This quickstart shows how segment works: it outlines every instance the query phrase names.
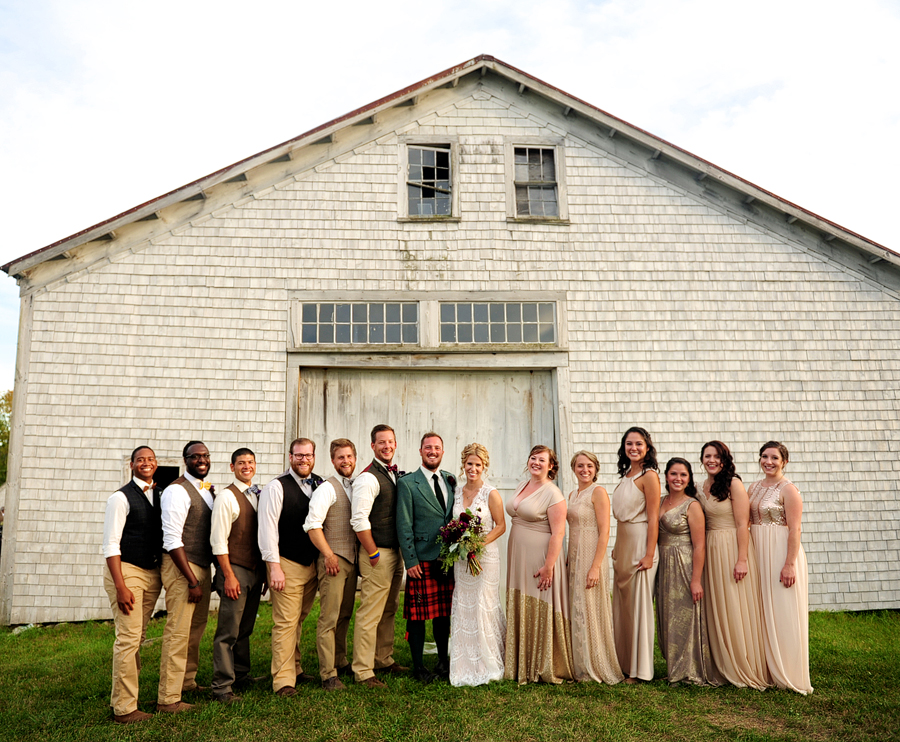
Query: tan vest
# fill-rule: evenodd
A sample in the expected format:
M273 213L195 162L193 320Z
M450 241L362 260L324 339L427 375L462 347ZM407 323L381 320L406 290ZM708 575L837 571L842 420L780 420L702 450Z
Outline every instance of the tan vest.
M258 520L257 513L241 490L233 484L226 488L233 493L239 505L240 510L237 518L232 524L228 540L228 552L230 564L236 564L249 570L255 570L262 560L258 544Z
M352 563L356 563L359 544L357 537L351 526L351 504L349 499L340 479L334 476L326 480L333 485L336 495L336 500L329 510L323 524L323 534L330 548L337 554Z

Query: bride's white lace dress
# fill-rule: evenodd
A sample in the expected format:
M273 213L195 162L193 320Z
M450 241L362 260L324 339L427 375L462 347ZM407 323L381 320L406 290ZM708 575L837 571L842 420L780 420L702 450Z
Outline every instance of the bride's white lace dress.
M465 559L454 563L455 579L451 616L450 681L453 686L475 686L502 679L504 674L504 657L506 625L500 602L500 557L498 543L494 541L486 546L480 560L483 570L477 577L468 572ZM488 498L493 487L485 483L476 495L469 509L473 513L481 517L485 536L495 525L489 509ZM458 518L463 509L462 482L457 489L454 500L453 517Z

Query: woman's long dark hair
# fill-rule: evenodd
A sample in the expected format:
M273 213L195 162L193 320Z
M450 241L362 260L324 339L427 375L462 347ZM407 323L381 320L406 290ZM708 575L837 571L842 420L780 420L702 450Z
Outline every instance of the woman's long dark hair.
M658 471L657 453L649 433L645 428L634 426L628 429L622 437L620 447L618 450L618 473L620 478L625 476L631 467L631 463L625 453L625 441L628 435L632 433L637 433L643 437L647 445L647 452L645 457L642 462L642 474L649 470Z
M731 485L734 478L741 479L736 473L733 455L727 445L720 441L715 440L705 443L701 448L701 465L704 452L707 447L715 448L720 458L722 469L714 476L710 491L711 496L721 502L729 498Z
M684 458L677 457L669 460L666 465L665 472L666 476L673 465L680 464L686 467L689 475L689 481L685 489L685 494L695 499L697 496L697 491L693 475L691 464ZM667 492L669 492L668 482L666 481L665 487Z

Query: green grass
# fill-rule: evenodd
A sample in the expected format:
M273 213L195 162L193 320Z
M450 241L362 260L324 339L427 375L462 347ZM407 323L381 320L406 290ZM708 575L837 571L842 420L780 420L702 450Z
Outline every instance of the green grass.
M730 687L715 689L685 687L671 688L662 680L637 686L584 684L518 686L510 681L472 689L455 689L445 683L423 686L407 677L388 679L389 689L375 692L349 683L347 692L327 694L318 687L302 687L294 700L274 697L270 685L243 692L244 703L225 708L201 696L185 698L198 704L194 713L160 717L125 728L112 724L108 705L113 627L108 621L35 627L16 636L7 628L0 629L0 740L91 740L220 740L224 742L335 740L508 740L516 742L535 740L746 740L833 740L850 741L900 739L900 612L867 613L815 613L810 616L811 669L815 693L807 697L772 689L763 693ZM152 711L155 699L163 620L153 620L142 655L141 708ZM268 605L262 606L254 640L254 675L269 673L271 615ZM201 650L200 681L208 683L211 675L211 641L216 618L212 615ZM304 638L304 668L315 674L314 613L308 620ZM409 650L402 638L403 619L397 621L397 660L409 665ZM662 678L666 669L657 655L656 675Z

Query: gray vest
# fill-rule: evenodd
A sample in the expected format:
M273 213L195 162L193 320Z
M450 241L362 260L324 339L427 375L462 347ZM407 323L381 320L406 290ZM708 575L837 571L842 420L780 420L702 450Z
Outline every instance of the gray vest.
M323 524L323 534L330 548L337 554L352 563L356 563L359 544L358 539L350 524L351 516L351 504L340 478L333 476L326 480L332 485L336 494L336 500L329 510Z

